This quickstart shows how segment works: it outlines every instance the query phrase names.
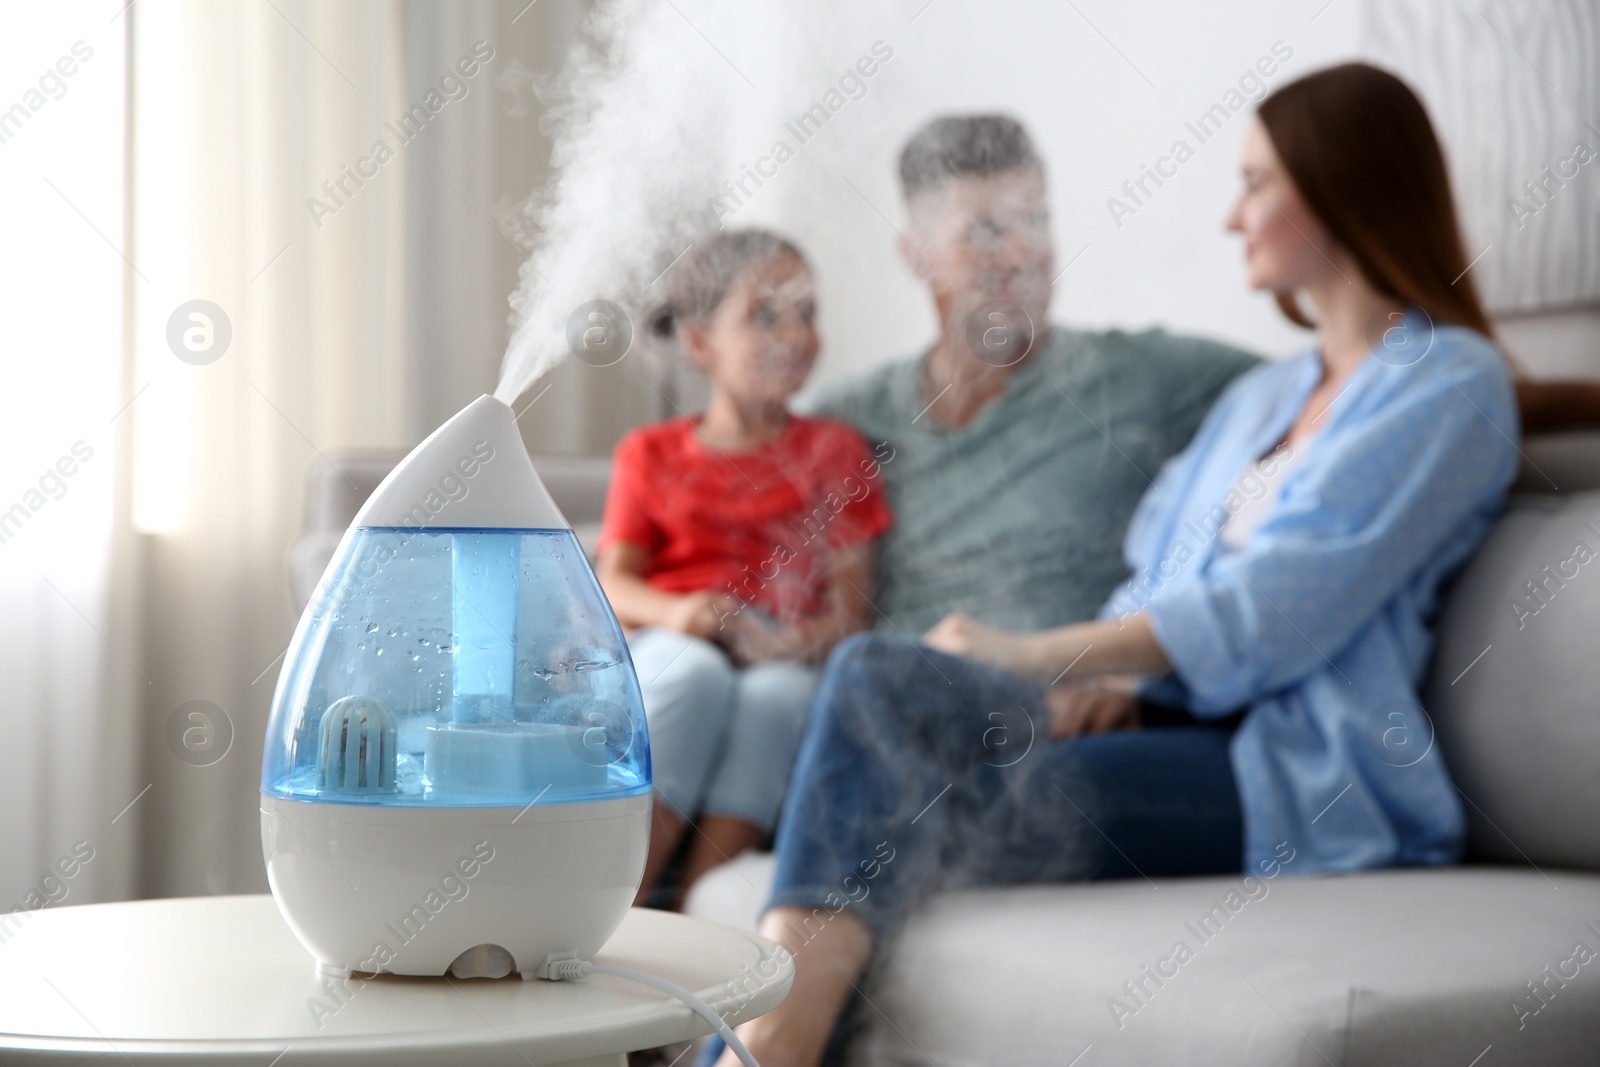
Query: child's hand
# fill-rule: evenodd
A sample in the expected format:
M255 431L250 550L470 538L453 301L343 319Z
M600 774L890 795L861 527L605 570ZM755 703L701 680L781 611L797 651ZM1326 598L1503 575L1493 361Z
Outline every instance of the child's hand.
M688 635L708 640L726 638L725 621L737 611L738 606L734 599L725 595L708 592L697 592L678 597L668 610L662 621L663 627Z
M774 660L804 661L810 659L812 642L798 627L772 625L749 614L742 614L729 620L724 633L724 643L731 657L742 666Z

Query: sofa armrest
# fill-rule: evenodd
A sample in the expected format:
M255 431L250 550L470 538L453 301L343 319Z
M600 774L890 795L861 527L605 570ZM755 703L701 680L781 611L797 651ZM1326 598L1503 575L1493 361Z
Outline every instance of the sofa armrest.
M1527 435L1521 445L1523 462L1515 489L1520 492L1551 494L1558 493L1566 494L1600 488L1600 430L1574 430Z

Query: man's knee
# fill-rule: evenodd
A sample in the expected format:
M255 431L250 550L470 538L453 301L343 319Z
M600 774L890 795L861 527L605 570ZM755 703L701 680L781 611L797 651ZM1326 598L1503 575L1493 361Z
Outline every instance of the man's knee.
M870 632L862 632L850 636L840 643L829 658L826 672L838 682L847 682L853 686L892 687L903 685L918 668L930 670L930 665L919 654L919 650L907 639L898 635L887 635Z
M837 730L859 742L880 746L890 737L898 737L919 715L923 705L915 699L912 689L919 667L929 669L914 647L902 637L867 633L852 636L837 647L824 672L811 715L812 729L824 733Z

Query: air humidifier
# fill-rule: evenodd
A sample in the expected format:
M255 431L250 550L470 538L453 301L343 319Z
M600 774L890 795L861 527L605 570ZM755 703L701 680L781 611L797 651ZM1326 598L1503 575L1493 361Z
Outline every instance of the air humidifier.
M266 739L261 787L262 840L271 891L287 923L326 974L377 973L470 977L532 976L548 958L589 958L624 919L642 877L649 832L652 774L640 692L623 635L575 536L538 478L505 403L484 395L438 429L393 470L358 512L298 624L277 681Z

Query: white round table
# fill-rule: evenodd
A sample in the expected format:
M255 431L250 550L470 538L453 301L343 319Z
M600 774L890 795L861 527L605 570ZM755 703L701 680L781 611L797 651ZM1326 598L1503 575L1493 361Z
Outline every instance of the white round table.
M182 1062L186 1066L308 1067L325 1064L411 1067L574 1064L617 1067L628 1052L706 1035L711 1027L682 1004L647 986L602 974L570 982L399 977L351 978L346 989L315 973L312 959L288 929L269 895L154 900L49 909L17 916L22 925L0 945L0 1062L8 1065ZM793 980L793 959L765 938L721 925L665 912L634 909L595 960L661 976L693 991L734 1024L760 1015L781 1002Z

